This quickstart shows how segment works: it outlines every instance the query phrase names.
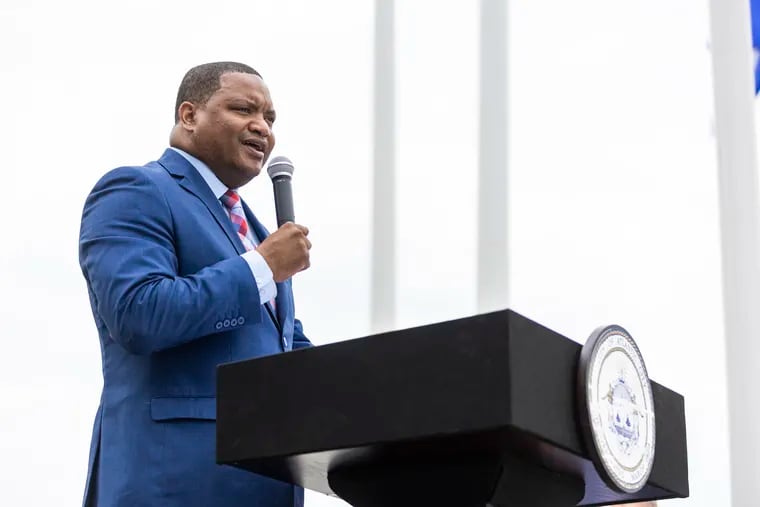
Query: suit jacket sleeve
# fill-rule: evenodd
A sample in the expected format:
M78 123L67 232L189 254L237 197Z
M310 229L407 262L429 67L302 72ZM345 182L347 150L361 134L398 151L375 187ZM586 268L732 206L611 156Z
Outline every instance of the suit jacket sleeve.
M303 327L301 321L297 319L294 320L293 350L314 346L310 341L305 335L303 331Z
M260 303L257 287L245 260L240 255L208 266L189 276L179 276L175 250L172 211L162 192L143 168L120 168L112 171L101 179L86 200L80 234L80 263L91 292L96 311L114 340L133 353L146 354L165 349L217 332L216 323L225 318L243 316L250 325L261 320Z

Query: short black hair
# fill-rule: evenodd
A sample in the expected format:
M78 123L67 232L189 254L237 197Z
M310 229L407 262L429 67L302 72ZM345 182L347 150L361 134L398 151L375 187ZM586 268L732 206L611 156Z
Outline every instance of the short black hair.
M179 115L178 110L180 105L186 101L201 105L205 103L221 86L220 80L222 75L226 73L235 72L250 74L262 77L256 70L249 66L238 62L213 62L196 66L187 71L179 87L175 107L175 125L179 120Z

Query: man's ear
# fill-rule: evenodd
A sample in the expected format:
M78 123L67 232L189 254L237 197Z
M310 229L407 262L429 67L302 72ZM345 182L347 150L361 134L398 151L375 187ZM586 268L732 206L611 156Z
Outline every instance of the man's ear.
M196 122L197 110L196 106L192 103L188 101L183 101L178 108L178 119L179 117L178 125L185 130L192 131L194 130Z

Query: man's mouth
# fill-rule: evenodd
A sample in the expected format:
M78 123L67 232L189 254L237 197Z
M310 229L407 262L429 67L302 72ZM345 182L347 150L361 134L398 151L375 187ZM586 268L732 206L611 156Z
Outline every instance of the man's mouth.
M264 156L266 148L265 142L257 139L250 139L243 141L243 144L251 148L255 151L262 157Z

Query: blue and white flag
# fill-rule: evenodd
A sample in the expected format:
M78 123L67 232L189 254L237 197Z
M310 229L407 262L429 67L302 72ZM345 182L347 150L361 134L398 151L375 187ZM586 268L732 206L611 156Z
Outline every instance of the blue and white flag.
M760 0L750 0L752 31L752 38L754 53L754 65L755 85L756 95L760 90Z

